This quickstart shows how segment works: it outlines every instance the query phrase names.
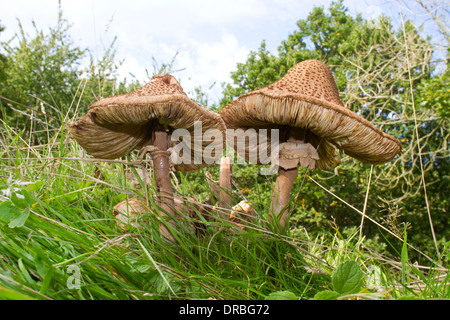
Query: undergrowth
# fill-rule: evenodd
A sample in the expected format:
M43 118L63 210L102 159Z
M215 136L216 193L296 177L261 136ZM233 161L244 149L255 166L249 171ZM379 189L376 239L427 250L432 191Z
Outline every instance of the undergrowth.
M52 137L46 145L28 146L27 138L4 122L1 122L0 211L0 299L240 299L421 299L450 298L448 283L448 271L441 258L431 257L431 267L416 266L408 258L409 247L405 231L402 249L397 256L386 256L360 237L358 228L342 234L337 229L312 238L304 230L294 229L282 234L272 232L265 208L254 202L258 218L248 222L245 231L227 219L218 218L217 209L212 205L200 204L194 208L192 196L201 204L211 194L203 172L173 176L173 182L178 196L187 200L184 205L197 213L195 218L187 216L179 220L172 231L177 239L177 243L170 243L159 233L159 209L151 199L154 191L151 185L143 183L137 169L151 172L150 162L137 163L134 154L127 159L105 162L96 161L86 156L80 147L70 139L63 127L54 132L48 132ZM137 217L134 225L119 224L112 209L118 202L137 196L149 204L147 213ZM218 169L213 166L207 169L218 178ZM351 290L341 289L347 285L353 286Z

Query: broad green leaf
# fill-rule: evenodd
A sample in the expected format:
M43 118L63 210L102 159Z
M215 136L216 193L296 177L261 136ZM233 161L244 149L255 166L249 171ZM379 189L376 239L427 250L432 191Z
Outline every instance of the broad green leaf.
M7 223L10 228L20 227L23 226L29 215L30 209L28 205L25 209L21 209L14 205L14 203L10 201L6 201L1 203L0 204L0 221Z
M23 210L20 210L18 215L11 219L8 225L11 228L20 227L24 225L29 216L30 210L30 208L28 207Z
M25 209L29 206L34 202L32 197L28 192L24 190L20 190L19 192L13 192L11 195L11 200L15 206L19 208L20 209Z
M5 201L0 203L0 220L6 223L7 223L12 219L20 214L20 212L18 208L14 206L12 202L10 201Z
M363 274L358 264L354 261L349 260L340 264L337 268L333 273L332 280L334 290L342 295L358 293L363 284L362 278Z
M264 299L267 300L298 300L294 293L293 293L289 291L279 291L271 293Z
M334 291L323 291L318 293L314 296L314 300L337 300L337 299L340 295L338 292Z

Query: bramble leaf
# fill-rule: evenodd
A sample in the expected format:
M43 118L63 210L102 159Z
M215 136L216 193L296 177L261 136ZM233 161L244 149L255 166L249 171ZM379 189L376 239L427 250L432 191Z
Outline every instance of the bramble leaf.
M271 293L264 299L267 300L298 300L294 293L293 293L289 291L279 291Z
M332 280L333 286L335 291L342 295L353 294L359 292L363 284L362 277L363 279L363 274L358 264L354 261L349 260L340 264L337 268L333 273Z
M337 300L337 299L340 295L338 292L334 291L320 291L322 292L318 292L314 297L314 300Z

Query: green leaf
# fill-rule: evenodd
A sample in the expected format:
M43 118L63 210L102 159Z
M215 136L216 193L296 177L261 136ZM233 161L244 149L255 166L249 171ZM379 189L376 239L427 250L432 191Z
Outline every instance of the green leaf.
M76 193L67 193L69 194L65 194L64 197L63 197L66 202L70 203L74 201L78 198L78 194Z
M337 299L340 295L338 292L334 291L321 291L323 292L319 292L314 296L314 300L337 300Z
M29 206L30 206L35 202L32 195L27 191L25 190L21 190L17 192L13 192L11 195L11 200L17 208L24 209Z
M23 226L29 215L30 207L28 206L23 209L21 209L14 205L14 203L10 201L6 201L1 203L0 204L0 221L7 223L10 228L20 227Z
M271 293L267 296L266 296L265 300L298 300L295 294L289 291L279 291Z
M10 201L5 201L0 203L0 220L6 223L7 223L12 219L18 215L20 214L20 212L18 208L14 206L14 204Z
M10 221L8 225L10 228L21 227L24 225L29 216L30 211L30 207L28 206L26 209L22 210L20 210L18 215L12 219Z
M334 290L342 295L358 293L363 285L362 277L363 279L363 274L358 264L354 261L349 260L340 264L337 268L333 273L332 280Z

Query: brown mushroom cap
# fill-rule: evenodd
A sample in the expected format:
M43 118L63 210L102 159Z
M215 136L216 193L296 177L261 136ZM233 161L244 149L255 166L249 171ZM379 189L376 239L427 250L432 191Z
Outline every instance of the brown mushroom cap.
M382 164L390 161L402 150L399 141L390 135L383 132L370 122L343 106L331 70L323 63L316 60L307 60L295 65L286 75L276 82L264 88L253 91L241 96L223 109L220 114L229 129L270 128L280 128L280 142L284 142L283 134L288 127L296 127L307 128L306 141L316 148L320 158L316 163L316 168L323 169L330 169L336 167L340 162L340 154L338 149L343 150L346 154L364 162L372 164ZM242 156L248 160L248 154L251 150L246 149L246 154Z
M158 122L167 128L169 147L174 147L180 141L171 141L171 133L176 129L185 129L189 131L191 138L191 145L187 146L191 152L191 164L174 164L175 170L184 172L195 170L207 165L203 160L202 164L194 164L194 146L200 146L202 150L195 150L200 153L212 141L203 141L202 137L204 132L209 129L219 129L225 136L225 126L220 116L216 113L203 107L192 100L187 96L175 78L169 75L153 76L151 81L134 92L105 98L91 105L87 114L83 117L70 125L69 130L71 134L75 139L88 153L97 158L106 159L113 159L124 156L128 152L141 147L152 144L152 129ZM201 121L202 127L202 135L194 135L194 121Z

